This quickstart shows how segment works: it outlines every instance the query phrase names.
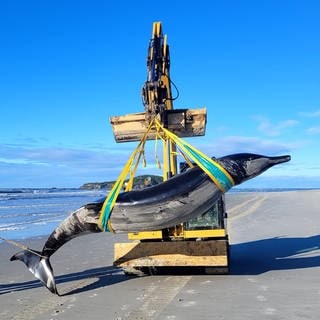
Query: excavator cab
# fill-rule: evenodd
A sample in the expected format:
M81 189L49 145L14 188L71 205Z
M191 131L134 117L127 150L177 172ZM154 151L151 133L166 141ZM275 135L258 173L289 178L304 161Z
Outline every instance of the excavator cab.
M184 223L184 229L188 231L191 230L211 230L226 229L226 220L227 216L225 208L225 197L223 194L218 201L205 213Z

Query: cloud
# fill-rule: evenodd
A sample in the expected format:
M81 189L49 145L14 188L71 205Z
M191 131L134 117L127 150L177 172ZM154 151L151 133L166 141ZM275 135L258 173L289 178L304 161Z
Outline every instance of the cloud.
M90 149L70 148L53 146L49 147L27 147L20 145L0 145L0 187L54 187L64 186L77 187L86 182L113 180L117 178L132 152L135 146L129 144L119 146L116 148L102 149ZM147 164L150 165L154 162L153 150L146 149Z
M58 177L60 180L59 186L72 177L72 181L78 181L76 186L83 182L92 181L92 179L106 181L108 177L115 178L120 172L132 150L126 153L123 149L118 152L111 150L94 150L59 147L45 147L41 148L37 147L29 147L0 145L0 177L1 183L4 188L9 180L16 179L18 175L20 180L25 181L29 180L37 181L37 187L42 183L58 183Z
M39 164L51 166L79 166L90 167L105 164L111 165L113 167L118 166L122 162L126 162L122 152L114 152L111 148L111 151L106 150L96 151L98 150L81 149L61 147L29 147L0 145L0 152L1 156L0 161L4 163L21 164Z
M317 127L311 127L306 130L307 133L313 135L315 135L320 134L320 126L315 126Z
M313 118L315 118L320 117L320 109L317 110L312 112L300 112L299 114L304 117Z
M131 144L119 144L117 147L92 149L70 148L53 146L49 147L29 147L14 145L0 145L0 187L78 187L84 183L89 182L113 180L117 178L135 146ZM276 139L265 139L257 137L239 136L229 136L213 141L208 141L208 138L202 140L197 142L196 139L191 141L193 145L210 156L220 157L229 154L247 152L269 155L276 155L289 153L293 150L301 148L301 143L297 142L293 143L288 143L282 142ZM149 173L162 174L162 172L154 168L154 143L147 144L146 153L148 167L144 170ZM162 154L161 146L159 146L158 155L161 160Z
M253 153L269 155L276 155L285 153L289 153L293 148L296 148L296 145L291 143L284 143L276 140L257 138L259 137L235 136L228 136L217 140L214 142L210 142L205 145L203 144L197 144L198 148L209 155L219 157L227 154L248 152L249 153Z
M259 131L268 136L274 137L279 136L286 131L286 129L297 126L299 123L297 120L289 119L277 122L278 123L272 123L268 118L260 116L254 116L253 118L259 122L258 129Z

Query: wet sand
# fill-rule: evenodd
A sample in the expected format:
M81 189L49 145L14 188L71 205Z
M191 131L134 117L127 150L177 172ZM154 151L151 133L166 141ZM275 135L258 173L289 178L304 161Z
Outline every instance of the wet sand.
M230 193L226 195L228 217L228 228L231 246L230 275L175 275L151 276L132 278L125 275L122 270L112 266L114 242L127 241L127 235L98 234L86 236L74 240L64 246L52 257L51 261L55 274L58 289L62 296L54 296L35 279L22 263L9 261L10 256L18 249L3 242L0 246L0 319L71 319L169 319L296 319L320 319L320 190L305 191L241 193ZM30 239L23 242L34 249L41 249L46 238Z

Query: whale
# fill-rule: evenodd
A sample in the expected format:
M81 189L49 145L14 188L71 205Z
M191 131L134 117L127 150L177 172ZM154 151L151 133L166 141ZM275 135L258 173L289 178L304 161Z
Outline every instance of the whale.
M143 189L120 193L109 217L109 223L114 233L124 233L164 229L187 221L208 211L221 196L223 192L201 168L195 166L161 183ZM86 204L73 212L53 230L45 243L41 252L28 248L13 255L10 260L21 260L38 280L53 293L59 295L56 285L52 266L49 259L59 248L72 239L90 233L98 233L104 231L99 222L100 214L105 198ZM249 153L237 153L213 159L232 176L234 185L238 185L261 174L274 166L291 160L290 155L274 156L267 156Z

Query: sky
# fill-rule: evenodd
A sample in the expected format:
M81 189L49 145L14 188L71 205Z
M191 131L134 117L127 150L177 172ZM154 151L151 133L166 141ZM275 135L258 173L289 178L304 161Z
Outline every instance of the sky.
M170 46L171 64L171 77L179 90L180 96L174 103L174 109L207 107L206 136L187 140L208 155L217 157L233 153L248 152L270 155L291 154L291 162L273 168L259 177L243 184L244 187L320 188L320 40L320 2L307 0L299 1L186 1L162 0L161 5L148 1L42 1L1 0L0 7L0 188L45 187L78 187L87 182L112 180L117 178L136 143L116 144L108 117L144 111L141 99L141 89L146 79L146 59L153 21L161 21ZM138 172L162 174L154 169L154 157L150 150L147 160L148 166ZM154 145L151 141L147 146L152 151Z

